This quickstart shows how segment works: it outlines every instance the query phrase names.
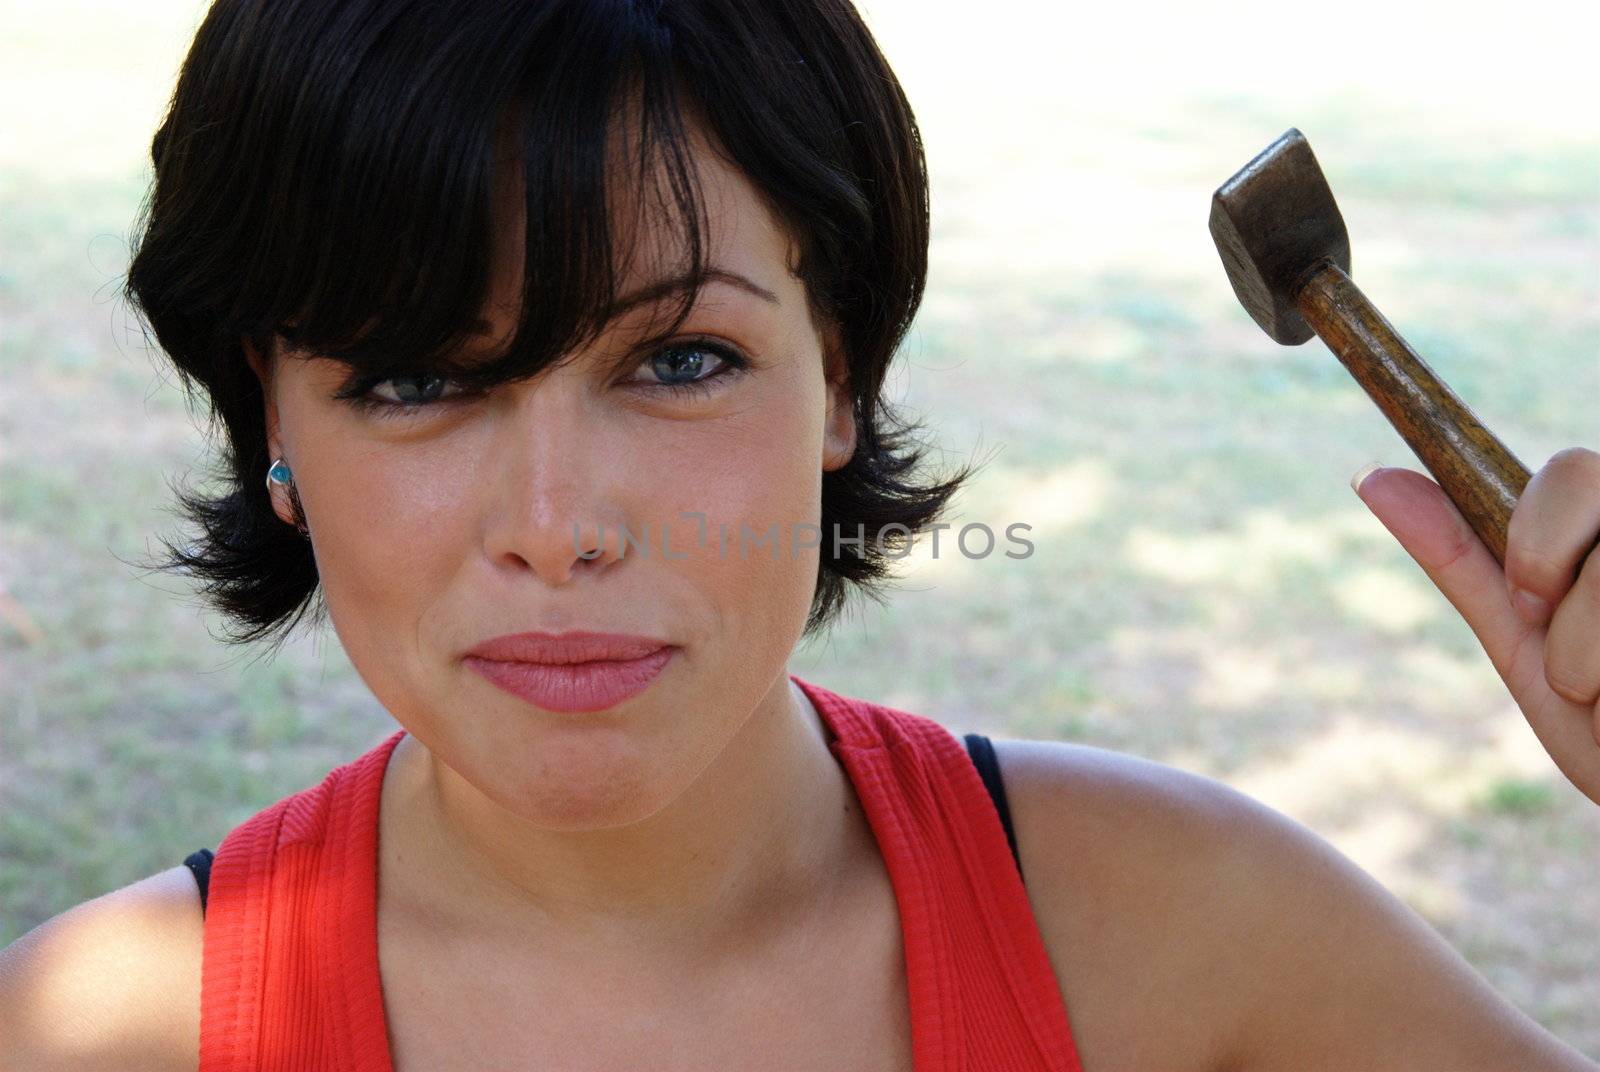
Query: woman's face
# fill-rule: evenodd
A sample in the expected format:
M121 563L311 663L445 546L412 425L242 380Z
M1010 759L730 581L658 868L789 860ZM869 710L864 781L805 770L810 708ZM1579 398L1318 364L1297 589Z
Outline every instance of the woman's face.
M478 396L453 396L455 385L421 378L385 381L368 394L380 402L435 400L411 411L355 408L335 396L349 370L328 359L276 355L267 378L269 448L292 466L332 623L355 668L381 702L434 756L503 807L543 827L616 826L652 815L694 780L754 712L788 704L786 664L810 608L818 560L804 524L819 524L821 473L845 464L855 443L847 388L826 375L843 366L790 269L791 246L747 179L716 155L694 127L711 241L707 262L770 293L771 299L719 278L707 284L673 343L640 351L637 342L661 325L671 305L642 306L624 314L571 362ZM498 688L462 661L468 648L503 634L576 630L638 634L666 641L678 649L649 688L604 710L582 713L550 711ZM492 300L483 312L498 339L510 337L521 283L523 221L519 177L509 168L497 192L501 209ZM688 258L677 229L642 217L633 264L619 265L622 297L681 270ZM739 541L741 526L763 535L776 523L779 547ZM585 560L573 528L588 542L604 529L604 554ZM748 367L726 367L704 341L730 348ZM622 526L649 544L618 554ZM292 518L281 489L273 494L280 518Z

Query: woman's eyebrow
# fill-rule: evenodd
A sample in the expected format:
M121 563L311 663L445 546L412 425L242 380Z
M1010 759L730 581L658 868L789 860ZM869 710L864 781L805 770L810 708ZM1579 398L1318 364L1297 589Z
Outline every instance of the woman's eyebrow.
M687 274L656 281L616 302L606 311L605 322L609 322L639 306L659 301L668 296L688 290L693 282ZM720 267L712 266L707 269L704 277L707 282L721 282L746 291L773 305L778 305L782 302L775 293L740 274ZM474 323L475 334L488 335L493 334L491 324L480 319Z

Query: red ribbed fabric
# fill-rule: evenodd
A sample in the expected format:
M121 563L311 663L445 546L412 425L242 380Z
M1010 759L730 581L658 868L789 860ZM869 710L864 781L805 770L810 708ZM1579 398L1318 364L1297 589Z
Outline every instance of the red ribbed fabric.
M899 909L906 960L915 1072L1082 1072L1065 1007L997 813L961 742L933 720L834 692L795 677L831 731L829 745L856 789L887 866ZM392 1072L378 965L376 903L378 807L386 764L405 731L401 729L358 759L332 770L321 783L289 796L244 821L224 838L213 859L204 932L200 1072Z

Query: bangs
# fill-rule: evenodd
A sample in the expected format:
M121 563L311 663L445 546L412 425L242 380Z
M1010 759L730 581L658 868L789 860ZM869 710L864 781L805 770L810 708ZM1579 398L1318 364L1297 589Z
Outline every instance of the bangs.
M706 224L684 119L697 113L672 65L668 30L626 3L614 5L472 5L451 14L448 5L404 5L377 33L369 24L356 39L317 47L336 61L284 78L282 108L265 107L262 134L283 156L247 202L269 207L239 293L262 303L242 312L240 332L263 345L279 334L287 357L331 357L365 377L434 371L475 390L535 375L591 341L620 312L615 265L630 263L648 212L677 223L690 259L658 299L678 294L678 306L659 339L679 329L706 280ZM483 316L492 291L496 240L508 225L495 194L512 178L520 182L523 215L521 291L512 335L494 344ZM628 249L616 249L620 213L632 213Z

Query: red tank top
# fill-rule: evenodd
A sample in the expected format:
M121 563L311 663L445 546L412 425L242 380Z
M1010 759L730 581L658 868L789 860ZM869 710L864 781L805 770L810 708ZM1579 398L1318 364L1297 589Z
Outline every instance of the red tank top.
M830 730L829 746L850 779L887 865L900 916L908 982L915 1072L1082 1072L1061 995L994 804L960 741L931 719L835 693L794 676ZM200 1072L393 1072L379 974L376 913L377 839L380 793L388 758L406 731L399 730L366 754L331 771L321 783L286 797L236 826L220 843L211 869L203 946Z

